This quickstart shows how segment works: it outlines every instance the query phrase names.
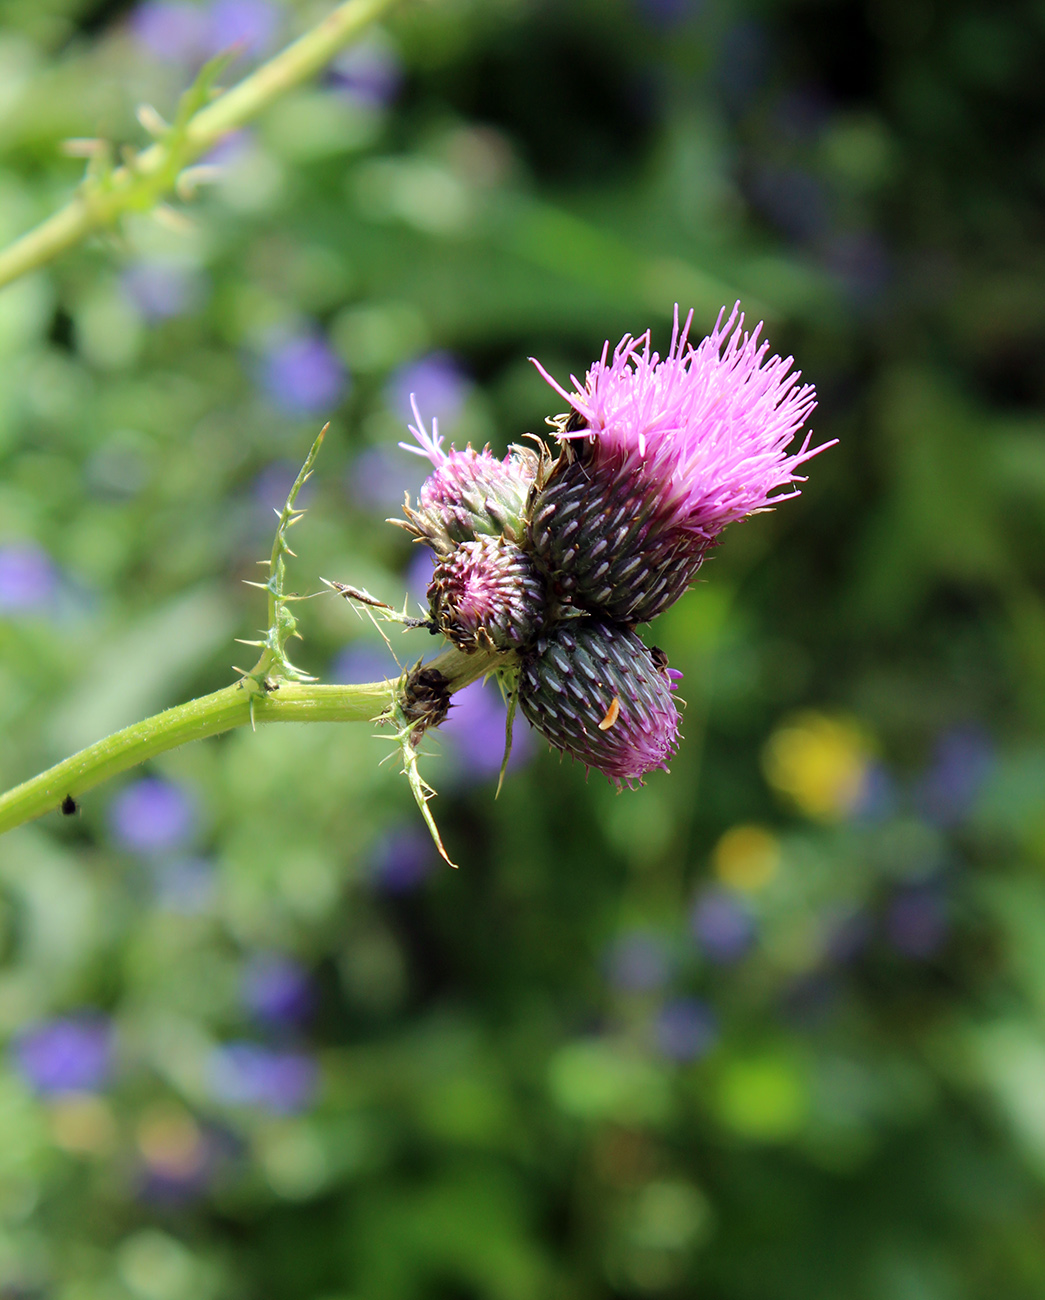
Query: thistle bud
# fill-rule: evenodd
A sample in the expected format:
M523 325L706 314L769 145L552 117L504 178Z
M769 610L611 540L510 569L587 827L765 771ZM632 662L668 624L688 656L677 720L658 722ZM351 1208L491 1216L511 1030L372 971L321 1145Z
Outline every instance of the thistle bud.
M523 659L519 687L519 702L525 716L555 747L604 773L612 782L633 784L655 767L664 767L676 749L680 717L671 692L680 674L666 668L662 654L651 652L634 632L606 621L583 617L563 623L538 640L534 652Z
M526 531L525 520L527 501L540 464L536 453L515 445L502 461L485 449L479 453L472 449L444 451L435 420L429 435L415 406L416 425L409 426L419 445L400 444L403 448L430 459L435 468L419 491L417 509L411 507L408 498L404 508L405 520L394 520L441 555L448 555L456 545L484 536L503 536L514 542L522 542Z
M405 504L406 528L442 555L448 555L456 545L484 536L504 536L519 542L525 534L524 515L527 498L536 470L536 456L523 449L501 461L486 451L476 452L470 448L462 452L451 451L420 488L417 510Z
M509 653L532 643L542 624L546 602L544 584L529 558L513 543L500 537L483 536L459 545L436 565L428 593L432 618L438 629L462 650L494 649Z

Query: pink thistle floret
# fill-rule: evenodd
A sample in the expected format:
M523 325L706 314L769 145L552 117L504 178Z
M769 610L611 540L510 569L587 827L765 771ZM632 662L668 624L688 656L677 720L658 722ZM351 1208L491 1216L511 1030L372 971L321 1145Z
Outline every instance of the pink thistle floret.
M761 322L749 335L743 331L744 318L737 303L727 318L724 307L711 333L694 347L687 339L694 315L691 311L680 329L677 305L670 349L663 359L651 349L650 331L637 338L626 336L609 357L609 343L582 383L571 375L574 391L569 393L533 358L539 372L583 420L585 427L561 431L560 438L589 440L592 472L604 469L635 481L636 495L656 497L655 513L661 527L676 528L710 542L729 523L767 509L798 494L797 489L773 497L772 493L805 480L795 470L834 442L810 448L810 433L792 455L785 452L817 404L813 385L799 385L800 372L792 370L793 359L769 355L769 344L760 340Z
M481 535L504 536L518 541L523 536L525 506L538 464L536 454L516 447L502 460L492 455L487 447L477 452L470 446L460 451L452 447L446 450L435 419L428 433L413 395L410 399L417 424L409 426L418 444L400 443L401 448L429 459L435 468L419 489L417 510L405 507L407 529L444 555L456 545Z

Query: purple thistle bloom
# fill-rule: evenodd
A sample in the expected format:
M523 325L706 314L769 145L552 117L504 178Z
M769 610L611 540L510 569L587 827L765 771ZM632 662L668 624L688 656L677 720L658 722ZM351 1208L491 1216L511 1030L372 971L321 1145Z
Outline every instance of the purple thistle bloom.
M18 543L0 548L0 615L41 609L49 604L57 593L58 576L53 563L45 551L32 544Z
M35 1091L42 1094L97 1091L108 1081L112 1065L112 1031L109 1022L100 1016L85 1015L46 1021L23 1032L13 1043L14 1062L19 1072Z
M296 960L279 953L258 954L249 962L243 974L242 993L245 1006L259 1020L276 1028L293 1027L306 1022L313 1011L315 998L312 981L306 969Z
M691 927L695 938L706 956L715 963L726 964L738 960L747 953L755 939L755 926L754 919L742 900L725 890L709 889L698 898L691 915Z
M693 1061L706 1055L718 1040L718 1025L713 1011L706 1003L697 999L684 997L672 1000L663 1007L655 1024L655 1035L657 1046L663 1055L676 1061Z
M305 1109L314 1098L318 1084L318 1066L313 1057L302 1052L270 1048L256 1043L241 1041L221 1045L211 1053L208 1064L210 1091L216 1099L227 1104L258 1107L278 1113L294 1113Z
M343 366L324 339L315 332L287 336L276 336L265 354L261 374L262 384L274 402L288 415L316 415L338 405L347 391L348 377Z
M186 791L180 787L158 778L143 778L119 793L111 804L109 820L114 839L124 848L143 853L157 853L182 848L192 835L196 820L194 803Z
M536 504L531 529L534 548L556 583L582 605L627 623L647 621L671 605L688 586L711 545L727 525L797 495L798 467L831 443L810 450L808 433L796 453L785 452L816 404L813 386L800 384L790 358L768 357L769 345L759 340L761 324L746 335L738 303L726 320L724 309L711 334L694 347L688 340L692 311L680 329L677 308L670 350L664 359L651 350L650 334L624 338L609 358L609 344L582 384L573 376L574 392L568 392L534 360L542 376L570 405L574 414L559 423L564 452Z

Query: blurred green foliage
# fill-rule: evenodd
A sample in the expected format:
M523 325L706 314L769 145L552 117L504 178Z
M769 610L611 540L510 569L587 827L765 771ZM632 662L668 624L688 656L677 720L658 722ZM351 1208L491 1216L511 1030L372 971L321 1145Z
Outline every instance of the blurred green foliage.
M1045 10L1027 0L437 0L415 3L218 153L222 171L175 232L145 217L0 294L0 775L5 788L119 725L232 680L233 636L251 637L265 615L247 579L271 544L272 515L320 423L333 419L291 569L301 592L338 577L394 601L423 581L405 535L381 522L418 478L418 463L399 452L411 390L452 439L505 447L558 409L526 358L579 375L608 339L651 326L662 347L676 299L705 327L737 296L820 390L817 437L837 437L798 501L732 529L698 584L651 632L685 674L686 739L672 772L622 796L530 743L495 804L498 715L492 689L469 698L427 769L456 873L436 861L406 789L364 727L283 726L195 745L0 842L0 1296L65 1300L479 1300L700 1295L722 1300L1033 1300L1045 1293L1045 742L1045 430L1042 62ZM12 238L66 199L79 173L58 147L70 135L141 144L139 100L165 114L215 44L245 39L236 74L323 14L323 3L4 0L0 7L0 236ZM326 680L393 669L381 640L332 596L301 605L303 666ZM402 659L431 650L416 631L393 643Z

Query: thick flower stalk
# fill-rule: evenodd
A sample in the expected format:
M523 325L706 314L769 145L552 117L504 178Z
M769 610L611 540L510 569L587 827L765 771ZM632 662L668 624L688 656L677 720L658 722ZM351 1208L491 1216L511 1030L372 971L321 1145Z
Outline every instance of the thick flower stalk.
M680 716L671 692L682 674L668 668L661 652L648 649L635 632L603 620L584 617L565 622L539 641L533 653L524 659L519 682L519 702L525 716L555 747L603 773L616 784L640 782L649 771L665 766L677 747Z
M686 589L725 526L797 495L798 467L824 447L810 448L808 433L795 452L787 453L815 405L815 389L801 383L790 358L769 355L769 344L760 341L761 325L745 334L738 304L726 319L724 309L710 335L695 346L689 342L692 312L680 329L677 308L670 350L664 358L652 351L649 332L637 338L626 336L609 357L609 347L570 393L534 361L543 376L573 409L557 428L563 452L534 503L529 541L555 592L580 607L630 625L645 622L667 609Z

